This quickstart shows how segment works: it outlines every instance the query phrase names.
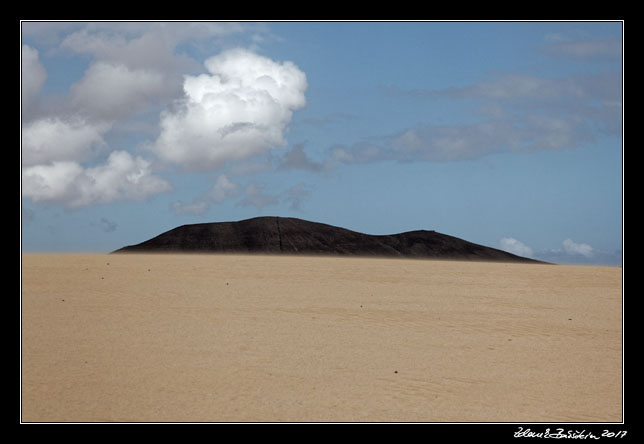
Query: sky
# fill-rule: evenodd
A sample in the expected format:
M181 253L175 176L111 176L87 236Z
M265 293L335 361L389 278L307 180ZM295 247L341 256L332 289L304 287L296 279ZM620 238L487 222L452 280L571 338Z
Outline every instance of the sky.
M291 22L21 22L21 244L23 252L107 252L148 239L183 224L241 220L261 216L297 217L370 234L391 234L414 230L433 230L487 246L554 263L622 266L623 243L623 21L549 21Z

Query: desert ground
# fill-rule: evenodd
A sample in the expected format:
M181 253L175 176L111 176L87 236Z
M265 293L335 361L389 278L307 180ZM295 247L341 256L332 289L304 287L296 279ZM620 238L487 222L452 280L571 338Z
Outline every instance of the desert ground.
M605 267L330 257L158 254L35 254L22 254L21 335L21 420L28 422L621 422L623 418L622 355L622 268Z

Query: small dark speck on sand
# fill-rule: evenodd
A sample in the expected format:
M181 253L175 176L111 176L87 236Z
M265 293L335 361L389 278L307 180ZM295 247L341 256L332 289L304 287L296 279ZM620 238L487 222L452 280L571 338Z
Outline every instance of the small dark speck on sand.
M60 300L63 302L65 302L65 299Z
M393 372L396 374L399 372L396 370Z
M572 318L568 318L568 320L572 320Z

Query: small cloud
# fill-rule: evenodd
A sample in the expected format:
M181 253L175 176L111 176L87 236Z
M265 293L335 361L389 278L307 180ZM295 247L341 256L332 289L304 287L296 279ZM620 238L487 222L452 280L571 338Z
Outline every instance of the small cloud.
M485 80L458 88L404 90L394 87L386 88L385 93L396 96L413 97L420 100L459 99L476 99L479 107L478 115L486 119L475 122L446 125L436 124L418 124L386 137L380 142L381 148L380 155L366 157L356 146L336 148L332 153L334 158L342 163L385 160L443 162L474 159L496 152L532 152L542 150L558 150L575 148L594 143L597 133L621 134L622 124L622 75L617 65L613 71L563 77L551 77L512 73L500 74ZM604 43L576 48L579 53L607 52L615 42Z
M314 161L303 151L304 143L301 143L294 146L283 158L281 163L278 168L281 169L299 169L317 172L329 169L328 165Z
M507 147L514 147L516 138L515 130L503 122L490 121L469 125L443 125L439 126L427 125L408 129L391 138L392 153L400 160L419 160L441 162L474 159Z
M621 58L622 54L622 39L612 36L595 39L571 39L565 36L559 35L551 35L547 37L548 43L542 50L543 53L550 56L563 57L579 61L586 60L595 60L602 59L613 60Z
M295 210L300 210L302 202L310 195L310 187L304 183L300 183L287 189L284 193L284 200L290 204L290 209Z
M177 215L202 215L206 213L210 207L208 203L201 199L197 199L191 203L186 204L181 201L175 201L170 204L170 208L173 213Z
M622 266L623 254L621 250L607 251L603 251L593 248L586 244L577 244L573 242L568 244L568 249L563 248L557 249L550 249L537 252L536 258L547 262L563 264L580 265L594 265L617 266ZM578 245L587 245L581 248Z
M576 147L594 141L590 128L583 119L570 116L546 115L532 112L521 115L517 114L511 119L498 107L490 120L473 123L446 125L421 124L390 135L363 141L352 145L336 145L329 148L329 165L338 164L357 164L387 161L410 162L414 161L431 162L450 162L477 159L493 153L506 152L532 152L542 150L559 150Z
M593 249L590 245L583 243L576 243L570 239L563 240L563 247L565 252L570 255L580 255L584 257L589 258L593 256Z
M309 118L301 119L298 123L320 128L325 128L329 126L334 125L340 124L355 120L357 119L357 116L348 113L336 112L337 113L332 113L320 118Z
M240 190L238 185L230 181L227 176L222 174L217 179L214 185L208 194L209 199L214 203L218 203L235 196L239 194Z
M361 164L392 160L403 160L403 156L397 153L395 149L385 143L380 144L369 141L362 141L349 146L341 145L334 145L329 150L329 158L328 165L349 164Z
M501 238L500 243L501 249L510 253L520 256L525 257L532 258L534 254L532 248L529 247L516 239L512 238Z
M35 218L35 213L32 209L23 207L21 208L22 220L22 225L27 224L32 222Z
M250 182L252 183L247 184L244 192L245 196L243 200L238 205L245 206L253 206L259 209L261 209L269 205L276 204L278 201L278 197L264 193L263 187L254 182Z
M117 223L113 221L108 220L108 219L104 217L100 219L100 226L103 231L107 233L115 231L117 227Z
M268 171L272 171L272 167L273 169L270 153L266 159L258 158L250 159L246 161L239 161L231 165L227 172L232 176L249 176L263 173Z
M211 189L195 199L190 203L185 203L181 201L175 201L170 204L170 210L177 215L191 215L200 216L205 214L210 208L212 203L216 204L228 199L236 196L241 192L239 185L230 181L227 176L222 174L217 179Z

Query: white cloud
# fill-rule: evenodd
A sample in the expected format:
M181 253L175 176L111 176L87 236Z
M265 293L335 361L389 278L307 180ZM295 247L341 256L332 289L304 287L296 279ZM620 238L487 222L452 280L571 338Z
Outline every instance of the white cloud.
M34 121L24 126L22 130L22 166L31 166L56 161L81 161L87 159L91 154L93 148L104 145L103 134L111 127L106 123L91 123L79 118L65 120L57 117L51 117Z
M205 61L208 74L185 77L184 86L185 99L177 108L163 112L160 120L161 133L158 139L148 147L163 160L180 165L187 169L196 170L216 169L228 161L244 160L285 144L284 133L294 111L303 107L306 102L304 94L307 87L306 75L291 62L279 63L244 49L231 49Z
M105 163L94 167L84 168L76 162L68 161L54 161L46 165L38 165L22 168L22 192L24 197L30 198L35 202L45 201L61 203L67 207L72 208L95 204L102 204L124 199L140 200L152 195L170 190L170 184L161 178L152 174L149 162L139 157L132 157L127 151L113 151Z
M26 25L24 31L52 57L70 52L88 55L93 59L81 78L69 87L68 94L57 98L47 97L37 119L33 112L26 114L24 102L21 148L23 196L37 202L55 202L71 208L126 199L139 199L171 189L167 181L153 173L151 161L124 151L113 151L105 162L91 166L86 163L110 152L106 137L146 122L132 122L131 117L136 113L183 98L166 109L161 118L161 135L151 150L165 161L176 162L188 169L209 169L231 159L247 160L252 156L285 144L284 136L293 112L305 105L306 76L291 62L278 63L246 50L229 50L205 61L207 74L197 76L189 75L203 71L203 67L184 51L178 51L178 45L185 44L191 48L190 54L197 54L221 45L220 38L255 29L256 35L265 33L262 27L243 23L96 23L77 23L72 26L46 26ZM47 74L40 62L38 51L27 45L22 45L22 86L23 102L34 101L41 91ZM219 202L241 193L238 185L221 175L209 193L188 204L174 203L175 212L204 213L213 202ZM267 198L250 187L248 201L260 205Z
M576 243L570 239L563 240L563 247L565 252L570 255L580 255L589 258L593 256L593 249L590 245L583 243Z
M83 169L78 163L67 161L56 161L49 165L39 165L23 168L22 173L22 193L24 197L30 197L34 202L45 201L63 201L74 198L80 192L75 184L76 180L83 175Z
M22 45L22 57L21 90L23 106L28 106L33 102L36 96L40 91L47 77L47 74L45 69L39 60L39 52L35 49L27 45Z
M532 248L513 238L502 238L500 241L500 245L501 249L510 253L520 256L525 257L532 258L534 254Z
M100 119L115 120L124 117L148 106L155 100L173 96L173 86L169 84L161 73L147 69L132 69L122 64L116 64L101 62L92 64L85 73L84 77L70 88L70 101L73 107Z
M151 162L140 157L134 157L126 151L112 151L105 163L86 168L81 164L94 157L107 148L103 135L111 129L111 124L103 122L89 122L80 118L66 119L56 117L40 119L25 125L22 132L22 195L36 202L58 203L70 208L107 203L119 200L139 200L152 195L170 190L170 183L152 173Z

